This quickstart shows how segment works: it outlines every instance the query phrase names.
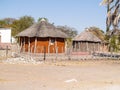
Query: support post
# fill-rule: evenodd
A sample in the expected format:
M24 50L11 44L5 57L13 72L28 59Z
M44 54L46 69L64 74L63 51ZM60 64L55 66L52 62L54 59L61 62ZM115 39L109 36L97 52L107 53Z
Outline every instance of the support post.
M57 61L58 53L58 47L56 47L56 59Z
M25 36L24 38L24 53L25 51Z
M37 37L35 37L35 42L34 53L36 53L37 41Z
M80 42L78 42L79 48L79 52L80 50Z
M48 50L48 56L50 52L50 37L49 39Z
M100 52L100 43L98 43L98 52Z
M87 50L86 51L88 52L88 42L86 42L86 45L87 49L86 47Z
M20 52L22 52L23 47L23 43L21 37L20 40L20 45L21 43L20 48Z
M44 45L44 57L43 59L45 62L46 58L46 47Z
M30 37L28 37L28 52L30 52Z
M76 42L75 40L75 51L77 51Z
M82 52L82 46L83 48L82 43L82 42L80 42L80 52Z
M21 44L20 37L18 37L18 52L20 53L21 48Z
M8 46L6 46L6 60L8 56Z

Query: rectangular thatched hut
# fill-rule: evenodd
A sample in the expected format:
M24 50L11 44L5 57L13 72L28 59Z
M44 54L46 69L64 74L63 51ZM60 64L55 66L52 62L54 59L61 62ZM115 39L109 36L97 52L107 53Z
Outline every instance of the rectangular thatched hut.
M59 30L57 30L57 29L54 25L47 22L46 20L42 19L41 21L35 24L23 31L18 34L17 36L19 39L19 43L21 47L21 51L39 53L44 53L42 52L51 53L64 53L65 51L65 40L67 37L67 35L61 31Z

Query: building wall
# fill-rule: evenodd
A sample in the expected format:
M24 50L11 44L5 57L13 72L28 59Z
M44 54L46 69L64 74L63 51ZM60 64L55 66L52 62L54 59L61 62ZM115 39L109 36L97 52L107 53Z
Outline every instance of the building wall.
M48 53L48 48L49 42L49 38L37 38L37 47L36 52L39 53L44 53L44 52Z
M0 43L11 43L11 29L9 28L0 28Z
M73 51L77 52L75 51L82 52L89 52L91 54L94 52L108 52L109 51L108 44L106 43L94 42L80 41L74 41L73 44Z
M58 51L59 52L64 53L65 51L65 40L60 38L57 38Z
M43 52L50 53L56 53L56 52L60 53L64 53L65 49L65 44L64 39L60 38L37 38L36 41L36 50L35 47L35 37L29 38L25 37L21 37L20 40L20 44L22 48L21 47L21 51L29 52L28 51L39 53L45 53ZM30 41L30 49L29 46L29 39Z
M74 41L73 44L73 49L74 51L87 52L92 53L97 51L101 51L100 50L101 45L100 42L94 42L80 41Z

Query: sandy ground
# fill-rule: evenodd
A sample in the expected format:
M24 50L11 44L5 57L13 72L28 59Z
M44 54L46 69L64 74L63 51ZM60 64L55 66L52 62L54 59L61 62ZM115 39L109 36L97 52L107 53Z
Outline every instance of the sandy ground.
M6 64L0 63L0 90L120 90L120 61L118 60L90 60L84 61L80 60L82 61L61 61L54 63L56 62L46 62L38 65L34 65L28 64L27 65L23 64Z

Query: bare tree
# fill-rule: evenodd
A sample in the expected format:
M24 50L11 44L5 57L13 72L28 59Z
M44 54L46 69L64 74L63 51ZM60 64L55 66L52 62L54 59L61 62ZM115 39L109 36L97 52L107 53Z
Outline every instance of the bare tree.
M120 46L119 48L120 42L120 28L119 30L120 24L120 0L101 0L103 1L99 4L104 5L108 6L107 7L107 11L106 26L106 30L107 34L106 35L108 38L110 51L112 52L115 51L120 50Z
M120 22L120 0L104 0L99 4L104 5L108 6L107 7L107 12L106 25L107 29L106 27L106 32L110 31L111 25L113 29L113 33L112 34L116 33L116 30L120 30L119 29L120 24L119 26Z
M70 37L68 38L72 38L76 36L78 32L77 31L75 28L69 27L65 25L66 26L57 26L58 29L65 33Z

